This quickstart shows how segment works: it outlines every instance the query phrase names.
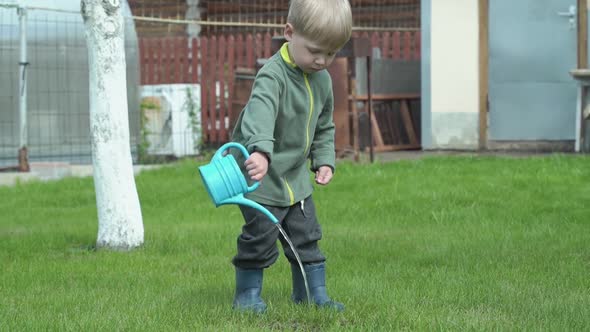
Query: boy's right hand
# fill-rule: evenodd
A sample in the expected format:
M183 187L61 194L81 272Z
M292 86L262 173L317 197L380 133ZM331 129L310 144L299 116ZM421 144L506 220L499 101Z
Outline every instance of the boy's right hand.
M245 162L246 169L251 179L255 181L260 181L267 174L269 161L266 155L262 153L258 152L253 152L250 156Z

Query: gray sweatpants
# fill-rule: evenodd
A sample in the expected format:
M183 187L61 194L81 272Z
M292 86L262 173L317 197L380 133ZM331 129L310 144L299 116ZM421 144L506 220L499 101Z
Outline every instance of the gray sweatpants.
M279 256L276 240L280 239L285 255L290 262L297 263L296 259L289 245L283 238L275 224L258 210L240 205L240 209L245 221L241 234L237 239L237 254L232 261L235 266L242 269L265 268L273 264ZM321 227L317 220L315 206L310 195L303 202L299 202L289 207L279 207L263 205L276 217L293 244L303 263L317 263L324 262L325 258L317 245L322 236Z

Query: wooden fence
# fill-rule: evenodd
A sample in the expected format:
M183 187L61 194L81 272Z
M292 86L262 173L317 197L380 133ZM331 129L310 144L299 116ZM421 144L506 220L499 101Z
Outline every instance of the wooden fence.
M231 109L234 92L235 68L248 68L255 69L257 59L270 57L272 36L269 32L265 34L243 34L210 36L198 38L173 37L167 38L143 38L139 39L141 85L190 83L201 84L201 119L203 143L217 145L229 141L229 136L227 115L233 114ZM359 37L370 38L372 46L380 49L382 58L413 60L420 59L420 31L355 33L352 38Z

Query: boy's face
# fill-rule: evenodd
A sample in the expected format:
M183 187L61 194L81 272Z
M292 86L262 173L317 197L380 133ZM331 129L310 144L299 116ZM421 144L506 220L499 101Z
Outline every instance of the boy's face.
M288 23L285 28L284 35L287 41L289 41L289 51L292 61L302 70L306 73L313 73L327 68L332 62L338 50L330 50L319 44L311 40L306 38L294 31L292 25Z

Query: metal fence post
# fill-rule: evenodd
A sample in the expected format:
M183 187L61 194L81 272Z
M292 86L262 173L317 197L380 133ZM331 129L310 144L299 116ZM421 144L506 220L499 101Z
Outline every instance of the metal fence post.
M27 67L28 63L27 58L27 8L20 6L17 8L19 19L19 35L20 39L19 56L19 124L20 122L19 131L20 136L19 147L19 170L23 172L28 172L30 169L28 161L27 148L28 143L27 120Z

